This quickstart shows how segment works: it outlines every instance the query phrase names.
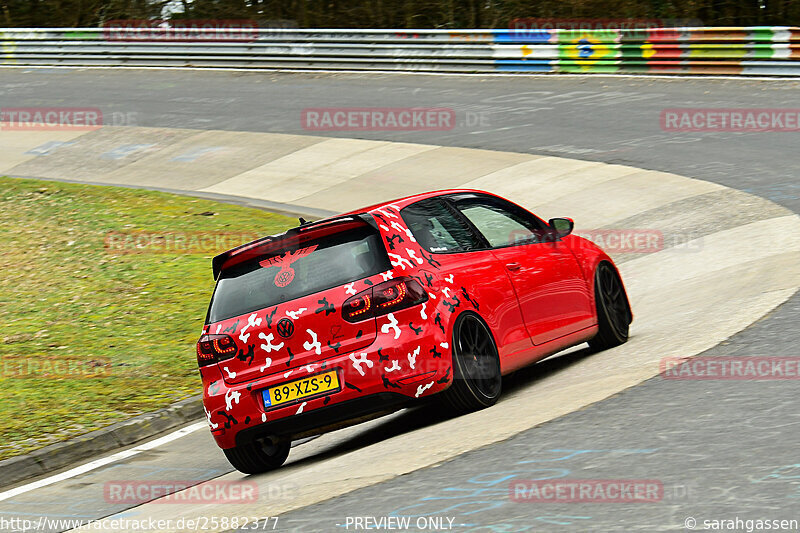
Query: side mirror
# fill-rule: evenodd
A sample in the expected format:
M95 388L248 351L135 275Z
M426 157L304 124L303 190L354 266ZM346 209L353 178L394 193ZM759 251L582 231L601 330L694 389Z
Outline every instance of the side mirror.
M562 238L572 233L574 226L574 221L570 218L552 218L547 222L554 231L557 238Z

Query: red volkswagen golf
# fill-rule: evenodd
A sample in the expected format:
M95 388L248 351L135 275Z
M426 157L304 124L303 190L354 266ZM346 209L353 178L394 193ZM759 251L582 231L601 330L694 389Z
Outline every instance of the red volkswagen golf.
M598 350L626 342L632 314L622 280L612 260L594 244L571 234L573 221L561 217L545 222L519 206L497 196L480 191L452 190L418 195L315 222L305 223L280 235L268 236L214 257L213 270L216 286L196 352L204 387L203 400L211 432L233 466L244 473L263 472L283 465L293 439L319 434L392 412L424 397L435 395L462 413L493 405L501 393L502 376L573 345L586 342Z

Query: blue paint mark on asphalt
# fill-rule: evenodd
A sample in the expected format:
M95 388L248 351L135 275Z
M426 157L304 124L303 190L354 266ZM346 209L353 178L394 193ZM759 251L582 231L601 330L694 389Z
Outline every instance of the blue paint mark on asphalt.
M552 449L546 451L556 453L561 453L565 454L556 458L548 459L536 459L520 461L516 464L526 464L540 462L550 462L567 460L576 456L589 453L622 453L647 454L656 452L659 449L620 449L598 450L587 450Z
M218 146L213 146L211 147L195 148L185 153L175 157L169 161L184 162L194 162L200 157L204 155L220 151L225 148Z
M23 153L26 155L45 156L52 154L51 153L59 148L75 144L75 141L68 142L64 141L50 141Z
M769 474L763 478L759 479L753 482L762 482L771 479L800 479L800 464L792 464L790 465L786 465L775 469Z
M120 160L130 155L150 148L157 145L153 144L124 144L108 152L104 153L100 156L101 159Z
M800 463L796 463L794 464L781 466L775 469L769 474L762 478L752 480L752 483L758 483L783 480L791 486L786 489L790 491L787 497L795 499L800 498L800 487L797 480L800 480Z
M504 471L486 472L474 475L461 485L441 488L438 495L419 498L416 502L387 513L387 516L409 516L413 518L428 516L467 516L503 507L510 502L508 482L516 477L536 481L567 478L572 471L568 468L538 468L534 467L529 469L519 467ZM549 449L540 453L545 456L517 462L517 465L560 462L592 454L649 454L657 452L657 449ZM590 516L544 515L534 519L553 525L570 525L572 520L592 520ZM481 531L528 531L512 521L476 527Z

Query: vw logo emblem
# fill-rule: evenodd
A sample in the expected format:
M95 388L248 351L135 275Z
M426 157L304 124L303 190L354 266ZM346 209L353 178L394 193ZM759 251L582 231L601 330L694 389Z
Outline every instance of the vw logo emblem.
M288 338L293 334L294 330L294 324L290 319L286 318L282 318L277 324L277 331L280 336L284 338Z

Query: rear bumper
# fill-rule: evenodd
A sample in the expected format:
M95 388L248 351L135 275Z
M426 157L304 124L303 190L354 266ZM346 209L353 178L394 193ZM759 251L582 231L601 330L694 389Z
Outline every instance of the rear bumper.
M425 347L439 341L435 336L420 335L413 344L379 348L375 345L353 354L344 354L295 368L274 368L272 373L254 381L238 384L226 384L216 366L203 367L201 371L204 385L203 403L213 436L221 448L231 448L260 436L273 435L292 438L321 433L370 419L396 410L418 398L431 395L446 389L452 381L451 357L449 351L439 350L440 354ZM262 397L262 390L284 383L336 369L341 386L339 391L306 399L281 407L265 409ZM401 369L388 371L397 365Z
M256 438L264 436L276 436L284 438L295 439L331 431L373 419L393 412L412 402L411 398L398 393L382 392L345 401L274 421L264 423L239 431L235 438L237 446L248 443Z

